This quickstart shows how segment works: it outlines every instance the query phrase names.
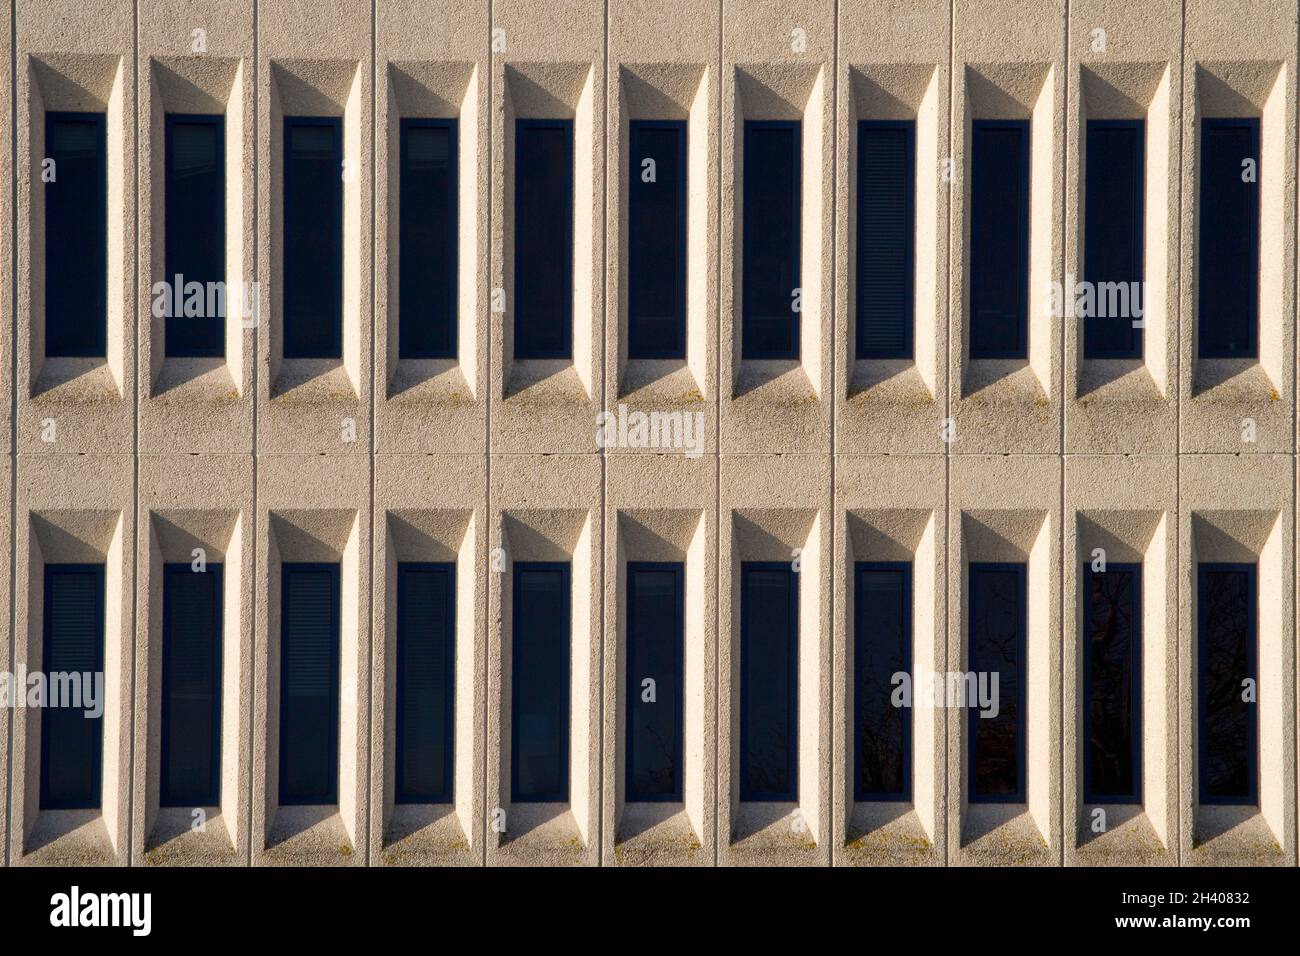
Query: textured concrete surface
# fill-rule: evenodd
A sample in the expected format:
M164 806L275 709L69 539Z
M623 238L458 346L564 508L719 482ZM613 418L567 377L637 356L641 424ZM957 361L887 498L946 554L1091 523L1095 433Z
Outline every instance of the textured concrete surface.
M558 0L233 0L19 0L0 24L0 408L5 518L0 524L0 671L40 662L45 564L95 560L108 566L103 807L55 813L39 809L40 712L0 707L1 840L6 865L1215 865L1296 865L1296 0ZM965 711L915 711L911 802L856 803L852 788L853 562L912 560L915 668L965 669L970 561L1024 560L1029 574L1027 801L1012 806L968 801ZM149 292L163 270L162 122L169 110L226 115L228 280L257 284L257 323L229 323L225 360L167 360ZM1088 118L1145 118L1147 324L1141 361L1084 360L1079 323L1045 309L1047 284L1081 272L1083 135ZM161 566L201 548L226 569L221 803L194 832L189 811L158 809ZM43 115L74 108L108 114L109 353L102 361L44 356ZM1094 549L1143 565L1143 804L1110 808L1107 832L1093 834L1082 790L1081 572ZM1262 118L1260 360L1197 359L1197 122L1207 115ZM1196 561L1254 561L1259 566L1259 805L1202 807L1196 788ZM279 299L283 257L282 118L292 114L340 116L345 130L344 352L338 361L284 360ZM303 559L342 564L340 802L328 807L278 807L279 567ZM403 116L456 117L459 136L458 360L404 362L398 354L397 129ZM969 130L986 117L1031 120L1031 314L1027 361L969 359ZM456 561L455 775L450 804L394 803L395 565L402 560ZM570 800L510 806L511 566L516 559L572 561ZM566 117L575 123L574 360L513 358L514 120ZM626 340L628 123L669 117L688 126L687 356L682 361L629 361ZM739 800L739 567L743 560L795 560L800 564L798 802L752 803ZM915 359L858 362L854 351L857 122L917 120ZM801 359L793 363L741 360L743 121L802 121ZM626 802L626 562L672 559L685 563L684 795L680 804ZM597 413L698 413L703 452L597 445Z

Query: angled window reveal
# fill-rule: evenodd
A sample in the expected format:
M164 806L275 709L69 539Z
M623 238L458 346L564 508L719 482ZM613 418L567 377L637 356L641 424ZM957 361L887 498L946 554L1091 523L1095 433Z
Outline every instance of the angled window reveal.
M572 120L522 120L516 120L515 141L514 226L514 354L517 359L572 359L574 231L574 129Z
M570 564L563 562L516 562L513 566L513 596L511 682L512 693L511 788L513 802L568 802L569 796L571 581Z
M400 563L397 572L396 742L395 803L452 803L454 727L455 649L455 564L446 563Z
M1026 800L1025 771L1025 706L1026 600L1026 566L1022 563L971 563L969 570L968 668L980 686L985 686L997 703L995 716L978 706L971 706L967 690L968 738L969 799L973 802L1022 803Z
M221 730L221 688L223 565L209 562L203 571L195 571L189 563L165 564L163 576L163 654L161 742L159 805L166 807L214 807L220 804Z
M281 607L279 769L279 804L284 805L334 805L338 803L340 644L340 566L335 563L294 563L281 566Z
M627 736L625 796L629 802L681 801L683 793L682 752L683 621L684 601L682 563L630 562L627 567Z
M1257 569L1253 563L1203 563L1198 566L1197 645L1197 704L1198 708L1197 757L1198 796L1201 804L1255 805L1258 800L1258 698L1247 689L1258 680L1257 617L1258 610Z
M1263 174L1260 152L1260 122L1258 118L1208 119L1201 120L1198 254L1197 267L1197 317L1198 355L1202 358L1257 358L1258 352L1260 205L1259 177Z
M763 802L798 800L798 682L798 577L788 562L743 562L741 574L741 649L740 800Z
M1091 564L1085 565L1083 577L1083 692L1084 800L1090 804L1105 803L1138 804L1142 802L1141 564L1108 563L1104 571L1093 571Z
M912 637L912 567L910 563L885 562L858 562L855 566L854 616L853 723L854 799L860 801L910 801L911 793L912 740L910 707L894 706L894 674L910 673Z

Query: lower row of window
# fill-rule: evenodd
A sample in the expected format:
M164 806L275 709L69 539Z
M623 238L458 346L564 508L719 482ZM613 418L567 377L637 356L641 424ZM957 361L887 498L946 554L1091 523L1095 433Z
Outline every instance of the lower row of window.
M216 806L220 799L223 566L167 564L164 571L160 805ZM340 565L300 563L281 566L279 804L330 805L338 801L340 646ZM1253 564L1202 564L1198 566L1197 677L1198 794L1201 803L1257 803L1256 569ZM569 563L515 563L512 571L511 800L565 803L569 798L571 576ZM1112 563L1103 571L1083 569L1082 730L1085 803L1142 803L1141 565ZM398 803L450 803L454 738L455 564L403 563L397 574L395 798ZM745 562L741 574L739 795L747 801L797 801L799 577L788 563ZM680 563L629 563L627 570L625 797L629 802L683 800L684 566ZM857 801L911 800L912 748L910 709L897 690L912 666L912 569L908 563L859 563L854 568L852 781ZM968 675L996 675L997 707L969 708L968 797L975 802L1022 803L1026 793L1026 566L1021 563L977 563L969 566ZM104 665L104 565L46 565L43 667L47 674L101 672ZM42 711L40 798L42 809L98 808L101 796L103 720L64 706Z

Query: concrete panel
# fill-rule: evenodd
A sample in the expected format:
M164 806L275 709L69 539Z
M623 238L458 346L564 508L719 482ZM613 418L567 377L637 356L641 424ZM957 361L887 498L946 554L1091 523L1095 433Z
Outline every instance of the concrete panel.
M137 81L139 90L139 259L138 270L139 444L142 453L251 452L252 446L254 344L257 300L255 273L253 19L251 11L233 11L228 1L208 0L198 4L180 4L167 0L140 0ZM166 114L224 115L225 223L225 286L220 290L187 285L197 280L168 274L166 260ZM166 314L190 314L199 307L202 315L225 315L224 357L188 358L167 354Z
M943 711L929 706L917 693L921 676L947 671L947 480L945 460L936 456L840 456L836 458L833 579L834 583L832 761L833 822L832 839L834 865L942 865L947 859L947 731ZM856 562L903 562L911 565L911 693L906 706L910 707L910 801L857 800L855 744L858 731L855 680L856 629L855 598Z
M484 727L486 663L487 501L485 461L479 456L379 456L375 464L373 647L371 664L372 710L370 736L370 864L375 865L482 865L484 849ZM402 562L446 562L455 564L452 797L451 803L396 803L397 571Z
M251 751L250 737L253 703L253 602L255 587L253 508L253 461L251 456L188 456L142 456L139 479L139 513L142 529L136 540L136 605L139 618L135 639L134 769L132 787L131 865L247 865L249 858ZM163 578L166 564L188 564L193 573L211 573L220 564L222 579L219 805L210 807L160 807L163 700L164 620Z
M724 456L720 466L718 606L719 610L718 857L720 865L827 865L832 857L831 740L832 653L829 617L832 611L830 470L824 458L813 456ZM789 562L798 575L796 800L785 802L742 801L740 780L741 662L741 570L747 561Z
M1060 276L1063 231L1060 219L1064 138L1065 43L1064 0L1041 2L1034 0L956 0L954 11L952 134L953 171L958 178L952 191L950 275L949 386L954 454L1003 453L1052 453L1060 450L1062 377L1061 320L1050 312L1047 293ZM973 359L970 354L970 140L973 120L1029 120L1029 180L1028 345L1026 359Z
M549 456L494 456L490 462L489 532L487 728L487 864L492 865L599 865L600 857L601 642L603 525L600 492L603 465L596 456L557 455ZM512 793L513 566L516 561L562 562L570 565L569 734L567 800L552 802L513 802Z
M489 289L488 284L489 140L488 91L490 83L488 5L472 0L419 0L376 5L375 147L375 442L380 453L485 453L486 449ZM456 359L402 359L400 351L400 121L413 117L457 120Z
M130 454L135 442L134 398L136 375L135 192L136 122L134 68L132 57L134 4L128 0L107 0L92 17L83 16L84 5L68 0L49 3L24 0L16 5L17 149L23 160L16 171L18 179L17 315L16 352L17 449L23 452ZM43 174L45 114L57 111L97 112L105 114L107 207L106 356L97 358L49 357L45 345L45 211Z
M492 67L491 278L494 300L491 311L491 453L574 453L596 451L596 418L604 393L604 161L606 104L604 10L600 0L560 0L543 6L529 0L503 0L492 5L493 62ZM573 121L573 269L571 355L568 359L516 359L514 341L515 277L515 122L527 119L565 119Z
M1155 454L1174 453L1177 444L1178 368L1179 194L1182 51L1182 6L1180 0L1159 0L1139 8L1106 0L1086 0L1070 4L1065 199L1065 271L1059 303L1063 312L1065 353L1065 452ZM1144 120L1143 284L1136 291L1084 288L1085 193L1087 130L1090 120ZM1142 325L1143 350L1141 359L1085 358L1084 329L1089 315L1104 316L1095 320Z
M721 70L719 4L716 0L674 0L669 4L635 0L614 0L609 5L609 67L607 103L606 311L604 409L614 414L642 413L693 416L704 428L696 443L711 452L716 450L717 381L718 177L719 136L717 124ZM628 330L629 238L628 188L632 176L642 176L642 159L630 154L629 123L650 120L670 120L686 122L686 154L685 357L681 359L629 358ZM629 441L605 444L612 451L657 452L670 443ZM694 25L690 32L680 29L686 21Z
M785 3L774 0L723 3L721 202L720 450L729 453L821 452L829 446L832 394L834 187L834 10L815 2ZM800 337L798 361L742 358L744 139L746 121L798 121L802 124L799 285L791 291L792 311L798 304Z
M129 818L134 630L134 470L130 456L86 456L73 458L42 456L21 458L17 477L14 546L17 560L13 669L26 675L44 671L44 583L47 564L103 564L105 571L103 680L95 695L103 702L100 806L92 809L44 809L41 798L41 757L42 709L26 706L12 711L9 865L73 865L126 866L129 859Z
M1210 0L1185 0L1182 157L1179 452L1284 453L1295 450L1295 233L1297 5L1293 0L1226 5ZM1202 118L1251 117L1260 119L1261 155L1256 166L1260 188L1259 278L1257 358L1198 358L1199 321L1197 284L1199 253L1198 213L1201 184L1199 150Z
M605 501L602 791L602 864L617 866L712 866L716 860L716 693L717 615L715 577L717 555L716 462L709 458L693 460L677 456L612 456L608 462ZM683 675L677 697L682 745L681 801L647 802L627 800L628 702L645 692L644 675L629 674L627 595L627 564L641 561L682 563Z
M1178 618L1172 613L1177 591L1177 460L1172 456L1079 456L1066 458L1063 578L1064 615L1062 728L1064 737L1063 830L1066 865L1174 865L1178 862L1177 711ZM1137 732L1140 736L1139 803L1089 803L1085 791L1087 681L1085 648L1089 641L1103 639L1085 631L1085 569L1101 570L1116 563L1140 564L1140 620L1131 623L1140 640Z
M949 184L941 180L941 161L951 155L949 109L950 100L951 4L942 0L913 3L902 0L847 0L839 4L836 129L835 394L835 449L837 453L945 453L942 429L948 402L948 272ZM913 353L910 359L858 359L857 354L857 313L863 292L858 289L858 132L861 121L906 120L914 122L915 173L913 287Z
M373 119L370 5L366 0L344 0L328 18L309 0L267 0L258 6L257 131L259 290L257 417L257 446L260 453L364 454L369 449L372 405L372 191ZM284 118L290 116L334 116L342 120L343 237L341 358L285 358L283 343L284 181Z
M948 657L950 673L970 673L971 617L969 607L969 572L972 562L1010 562L1024 565L1027 597L1025 658L1019 670L1023 691L1025 740L1021 740L1024 802L974 801L971 787L969 699L943 698L948 705L948 862L955 865L1060 865L1062 859L1060 686L1061 634L1060 572L1062 472L1059 458L1044 456L957 456L951 462L949 492Z
M252 865L366 865L368 858L369 834L366 824L370 796L369 731L371 680L371 558L370 461L360 456L309 457L270 455L259 458L256 489L256 560L251 855ZM287 562L320 562L340 565L340 615L338 803L326 806L281 806L279 802L279 736L281 649L281 566Z
M1180 862L1184 865L1296 865L1296 673L1294 531L1294 461L1290 456L1270 455L1221 457L1196 455L1180 459L1179 492L1179 822ZM1257 803L1251 806L1200 803L1198 782L1198 711L1199 691L1197 566L1203 562L1249 563L1256 565Z

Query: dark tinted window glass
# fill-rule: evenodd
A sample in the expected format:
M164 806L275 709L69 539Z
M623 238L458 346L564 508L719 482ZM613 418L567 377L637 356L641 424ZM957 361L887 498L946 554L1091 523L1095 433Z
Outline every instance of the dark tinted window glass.
M343 183L341 119L335 117L287 117L284 130L284 209L283 350L285 358L342 358L342 218Z
M743 261L743 310L742 351L744 359L798 359L800 355L799 313L794 310L794 292L800 285L801 124L797 122L746 121L744 130Z
M1084 280L1092 285L1094 296L1093 315L1085 318L1085 358L1142 358L1142 330L1132 326L1142 307L1140 291L1143 278L1144 166L1144 120L1116 121L1089 121L1087 125L1085 203Z
M48 113L45 118L45 154L54 161L52 181L42 183L45 215L45 354L50 357L106 357L107 344L107 172L104 113Z
M630 166L628 186L628 349L630 358L685 358L687 129L683 121L633 121L630 125Z
M457 353L456 328L457 266L457 124L455 120L402 119L401 124L401 144L399 280L399 354L402 359L454 358Z
M1029 148L1030 128L1028 121L975 121L972 130L970 241L970 353L972 358L1026 358L1028 346L1027 323L1028 283Z
M161 770L159 801L161 806L215 807L220 804L221 674L223 565L210 563L203 572L195 572L187 562L164 566Z
M1204 358L1257 357L1257 330L1260 210L1259 178L1262 174L1258 119L1203 119L1201 128L1198 274L1197 278L1199 355Z
M1024 801L1024 676L1026 601L1024 564L983 564L970 565L969 669L992 695L996 675L997 716L981 716L985 711L978 706L969 706L969 733L970 800L977 802L1019 803Z
M569 795L570 607L570 569L567 563L514 563L512 666L511 671L513 712L512 727L512 799L521 802L567 802Z
M573 198L573 124L571 120L517 120L515 138L515 301L512 305L515 318L515 357L522 359L568 359L572 357L572 300L574 217Z
M627 571L627 766L626 799L630 801L680 801L682 797L682 774L681 685L683 674L683 565L674 564L629 563Z
M859 122L858 148L857 327L857 359L908 359L912 357L914 274L914 209L915 194L914 121L886 122Z
M910 708L893 706L894 674L910 672L911 620L911 568L907 564L857 563L856 569L854 670L855 744L855 799L860 800L910 800L911 736Z
M1198 767L1200 803L1255 804L1257 800L1257 754L1258 720L1257 703L1244 700L1246 679L1257 680L1256 618L1257 608L1256 569L1253 564L1201 564L1198 569Z
M403 564L398 567L397 600L396 753L396 803L449 803L452 799L452 775L454 712L454 632L455 569L453 564Z
M225 298L218 299L215 290L225 288L225 227L224 116L186 116L169 114L166 118L165 246L166 280L172 287L165 327L165 351L170 357L222 357L225 353L224 309L229 310L231 303ZM182 309L173 308L178 299Z
M797 801L797 705L798 579L788 563L747 562L742 565L741 624L741 690L740 799L750 801Z
M1141 565L1111 563L1104 572L1093 571L1089 564L1084 571L1084 690L1085 800L1090 803L1107 802L1141 803L1141 579Z
M90 718L92 687L97 675L102 675L104 663L104 565L46 565L44 583L43 669L50 679L45 707L41 711L41 758L40 803L42 809L89 809L101 806L101 776L103 737L103 715ZM75 697L75 688L80 687L80 700L66 698L60 689L60 700L54 699L57 686ZM101 677L98 686L102 694L104 684ZM60 680L53 675L70 675Z
M284 805L330 805L338 803L339 667L339 566L335 564L283 564L281 570L281 672L279 804Z

